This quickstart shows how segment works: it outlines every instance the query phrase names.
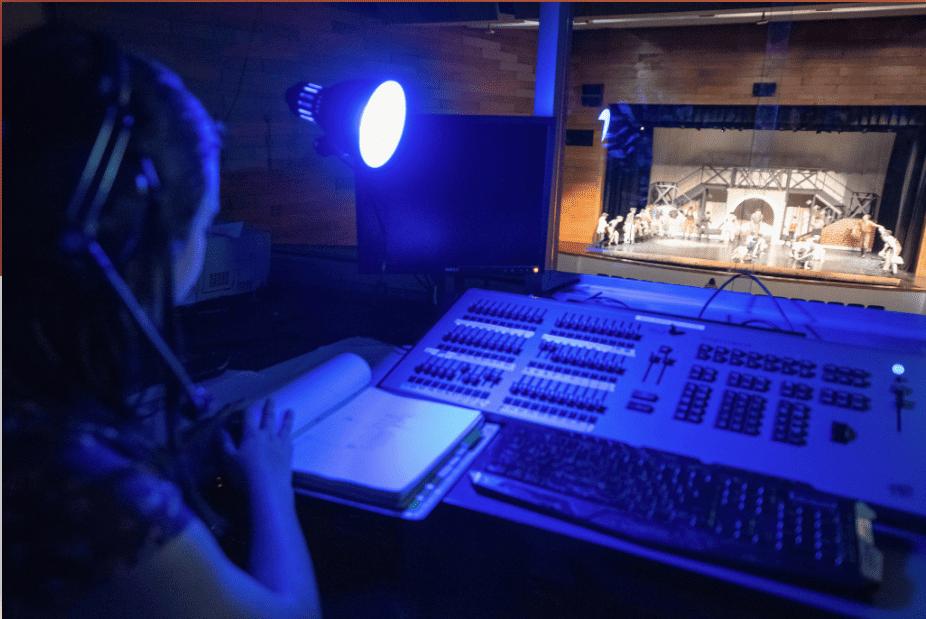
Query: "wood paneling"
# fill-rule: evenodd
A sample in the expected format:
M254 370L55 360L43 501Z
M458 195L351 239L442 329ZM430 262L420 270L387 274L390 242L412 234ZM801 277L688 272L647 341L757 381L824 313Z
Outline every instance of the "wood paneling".
M463 27L423 27L391 25L326 4L306 3L61 3L54 7L59 18L85 28L106 31L131 50L161 59L180 75L187 87L202 100L211 115L226 124L222 162L223 178L222 201L223 216L270 231L276 243L356 245L352 171L340 161L318 157L312 146L321 130L292 116L283 101L282 92L296 81L312 81L326 85L346 79L384 75L406 78L409 96L417 112L532 115L537 31L490 34Z
M767 56L767 27L744 25L628 30L597 30L574 33L569 101L568 129L601 128L597 118L601 108L580 107L582 83L604 83L604 105L625 101L629 103L749 105L777 103L783 105L923 105L926 100L926 16L897 19L866 19L792 23L785 58L777 72ZM603 187L603 167L596 158L581 157L567 148L566 164L580 180L572 186L567 175L564 191L562 218L562 240L585 243L591 238L601 207L601 192L589 191L595 171L601 171L596 182ZM752 97L753 82L776 81L778 94L770 100Z
M422 112L532 115L537 32L510 30L493 34L463 27L387 25L375 19L319 3L57 3L53 12L61 19L83 27L107 31L131 50L160 58L175 70L215 118L225 122L223 213L270 231L277 242L355 244L353 194L339 180L352 175L339 161L319 158L311 145L319 130L291 116L280 94L300 79L330 84L344 79L386 73L407 78L411 99ZM567 97L569 129L595 129L600 139L599 108L585 108L580 105L582 83L603 83L605 103L740 104L768 103L751 97L753 82L776 81L778 103L810 105L918 105L926 101L926 17L903 18L793 23L782 68L774 73L766 55L767 28L753 25L575 32ZM561 236L580 243L589 241L600 210L604 149L597 147L566 148Z

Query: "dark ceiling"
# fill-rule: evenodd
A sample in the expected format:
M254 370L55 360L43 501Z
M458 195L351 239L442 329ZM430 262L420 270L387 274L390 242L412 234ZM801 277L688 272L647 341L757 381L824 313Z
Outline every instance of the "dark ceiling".
M497 21L502 16L511 16L515 19L538 19L540 10L540 2L356 2L352 3L334 3L338 8L379 18L388 23L429 23ZM775 8L812 5L817 3L700 2L696 3L673 3L655 2L651 3L597 2L573 2L574 18L604 16L648 14L666 14L696 11L755 9L771 6Z

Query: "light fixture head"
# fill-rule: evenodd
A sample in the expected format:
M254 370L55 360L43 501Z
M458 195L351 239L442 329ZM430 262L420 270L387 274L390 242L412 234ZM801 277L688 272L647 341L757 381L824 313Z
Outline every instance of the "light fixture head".
M374 168L381 167L389 160L400 142L405 126L407 103L404 88L395 80L355 80L342 82L329 87L325 87L307 82L296 83L286 91L285 98L294 114L321 127L325 132L324 138L319 138L317 148L321 155L329 154L333 151L352 164L359 157L367 167Z

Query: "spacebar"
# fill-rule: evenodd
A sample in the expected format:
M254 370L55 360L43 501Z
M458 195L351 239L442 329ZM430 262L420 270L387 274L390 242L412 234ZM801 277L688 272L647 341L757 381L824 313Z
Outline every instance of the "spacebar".
M722 546L716 538L684 526L661 526L618 509L594 502L549 491L539 487L480 471L470 471L469 475L475 491L588 527L601 530L607 533L641 542L689 552L700 553L717 550Z

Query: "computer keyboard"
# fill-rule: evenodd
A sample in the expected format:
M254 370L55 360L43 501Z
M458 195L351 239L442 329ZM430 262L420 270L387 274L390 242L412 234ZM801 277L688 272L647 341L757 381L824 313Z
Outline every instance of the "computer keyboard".
M727 466L707 465L695 459L557 428L517 422L506 424L469 475L477 491L645 545L653 546L705 560L816 588L860 595L870 591L881 581L881 554L874 546L871 534L872 512L862 503L820 492L808 485Z

